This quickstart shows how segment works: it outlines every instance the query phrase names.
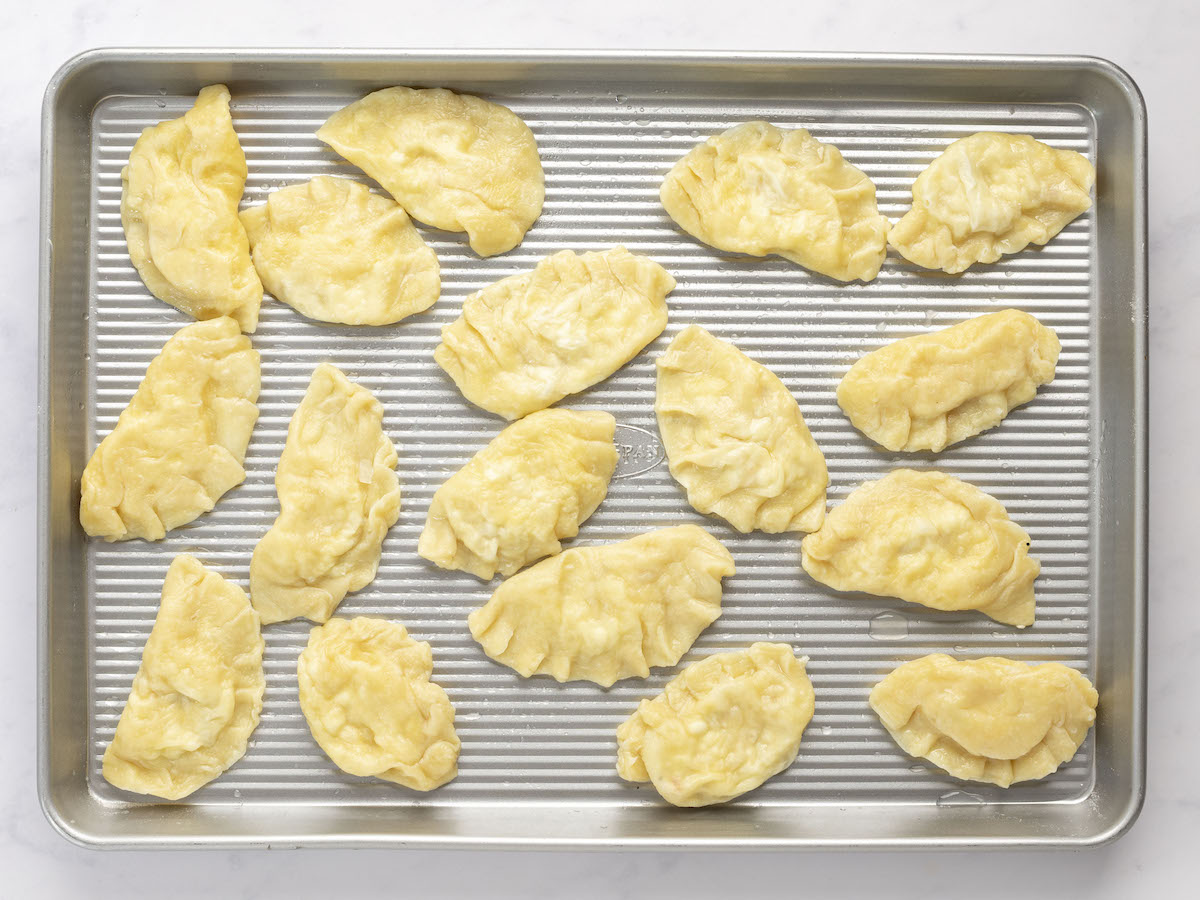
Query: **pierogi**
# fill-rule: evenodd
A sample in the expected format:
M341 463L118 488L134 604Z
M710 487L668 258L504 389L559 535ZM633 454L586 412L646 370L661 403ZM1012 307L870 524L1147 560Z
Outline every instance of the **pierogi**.
M292 417L275 478L281 513L254 549L250 570L251 600L266 625L302 616L316 622L325 622L347 593L360 589L375 578L386 534L399 516L401 501L396 449L382 429L382 408L370 391L349 381L338 368L325 363L316 368L306 393Z
M147 128L138 139L122 172L121 219L131 259L151 294L199 320L231 316L246 333L255 331L263 289L251 260L248 238L237 214L247 175L246 160L234 130L229 110L230 94L224 84L202 88L192 109L180 118Z
M508 426L435 492L417 548L418 554L443 568L463 570L486 580L498 573L507 576L534 561L561 551L560 539L573 537L603 499L619 456L613 441L616 421L607 413L554 409L537 412Z
M793 396L775 375L726 341L721 341L695 324L680 332L657 362L656 414L671 473L686 488L690 504L701 513L718 515L742 532L816 531L824 520L828 474L824 459Z
M467 617L472 635L488 655L526 677L545 673L558 681L589 680L606 687L621 679L649 676L651 667L674 666L705 628L720 616L721 579L735 573L733 558L721 543L695 524L656 529L625 541L603 545L574 548L544 560L504 581L486 604Z
M335 618L311 630L308 644L298 657L297 668L300 706L315 741L338 767L351 775L378 778L420 791L430 791L455 778L460 742L454 728L455 711L442 687L431 681L433 660L430 644L413 640L401 624L359 616L353 619Z
M254 264L266 288L274 297L312 320L348 325L388 325L425 310L435 303L440 293L439 263L432 249L427 246L403 209L391 200L371 193L365 186L347 179L319 176L306 183L289 186L273 192L265 203L240 213L252 248Z
M627 781L650 782L663 798L677 807L696 807L726 802L754 789L789 766L797 757L803 732L814 713L814 691L805 670L807 659L797 659L790 645L759 642L744 650L715 654L682 670L655 699L641 701L635 713L618 728L618 775Z
M507 277L465 299L461 317L442 329L442 340L435 351L435 360L455 382L467 401L511 420L547 407L608 377L635 356L666 327L667 319L666 295L676 286L673 277L654 261L619 247L607 251L576 254L568 249L541 260L532 272Z
M260 356L232 318L223 317L191 324L176 331L153 361L113 430L101 441L84 469L81 480L80 522L88 535L111 541L139 538L155 541L212 509L221 496L245 479L243 462L258 412L257 401L260 388Z
M442 230L467 233L472 250L486 258L515 248L541 213L544 197L544 176L534 135L521 119L504 106L447 90L394 87L376 91L333 114L317 132L317 137L378 182L414 219Z
M160 608L142 654L141 663L112 740L103 757L102 775L117 788L171 800L181 799L221 775L244 755L249 739L259 721L265 685L263 666L264 643L258 619L243 589L204 567L195 557L185 554L175 557L164 579Z
M1029 664L999 657L960 661L943 654L934 654L902 664L877 684L870 694L870 705L903 751L929 761L957 778L1008 787L1013 783L1044 778L1075 755L1094 721L1098 694L1086 677L1061 663Z
M942 330L902 339L863 356L848 371L837 388L837 401L855 427L890 451L938 451L998 425L1012 409L1033 399L1039 387L1053 380L1061 345L1055 333L1029 314L1011 309L974 318Z
M661 186L660 198L668 214L685 232L718 249L762 257L773 254L841 282L875 279L885 258L889 221L878 213L875 188L868 176L845 160L836 146L820 142L803 129L784 131L762 121L750 121L715 136L694 148L671 169Z
M1056 149L1027 136L984 131L955 141L919 175L912 186L912 207L891 229L887 241L905 258L921 267L959 274L975 263L991 263L1026 248L1030 244L1045 245L1075 218L1092 207L1090 193L1097 174L1088 159L1076 151Z
M822 528L801 540L802 566L814 579L840 591L859 591L896 598L940 610L977 610L1004 624L1025 627L1033 624L1035 609L1034 583L1041 565L1028 555L1030 536L1009 517L1002 503L974 486L942 472L896 469L878 481L864 483L829 513Z

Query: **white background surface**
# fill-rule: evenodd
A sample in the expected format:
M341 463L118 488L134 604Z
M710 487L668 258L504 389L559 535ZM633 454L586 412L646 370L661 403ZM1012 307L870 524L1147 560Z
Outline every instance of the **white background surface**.
M0 296L0 406L9 424L0 457L0 570L9 585L0 637L0 897L139 897L474 896L738 897L758 894L848 897L1072 897L1196 896L1196 846L1200 833L1200 727L1194 686L1200 634L1200 554L1196 550L1197 465L1196 336L1200 331L1200 190L1195 161L1200 135L1196 95L1200 85L1200 11L1195 3L1099 0L1083 3L1034 2L858 3L757 0L745 4L614 0L586 4L483 0L315 3L212 0L198 4L120 0L11 0L0 5L0 64L6 120L0 130L0 256L6 291ZM40 102L46 82L63 60L86 48L116 45L203 45L604 48L1076 53L1105 56L1130 71L1145 93L1150 120L1151 383L1150 708L1148 797L1142 817L1129 834L1111 846L1080 852L756 854L485 853L408 851L92 852L75 847L53 832L38 810L35 788L35 688L36 252Z

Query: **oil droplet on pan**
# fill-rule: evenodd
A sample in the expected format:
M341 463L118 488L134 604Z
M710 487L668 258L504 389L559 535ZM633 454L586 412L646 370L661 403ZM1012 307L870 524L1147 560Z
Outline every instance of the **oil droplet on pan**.
M954 790L942 795L937 799L936 803L937 807L971 806L984 805L985 801L981 796L967 792L958 790Z
M909 623L905 617L895 612L883 612L872 618L869 623L869 634L871 638L883 641L894 641L906 639L909 632Z

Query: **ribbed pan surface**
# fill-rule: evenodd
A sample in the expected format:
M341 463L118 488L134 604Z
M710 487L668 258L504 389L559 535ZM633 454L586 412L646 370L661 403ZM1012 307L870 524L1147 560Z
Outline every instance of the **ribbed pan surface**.
M416 544L433 491L499 430L501 421L468 405L431 358L441 327L458 317L463 297L560 249L600 249L620 244L655 258L678 279L666 332L620 372L565 405L612 412L623 458L607 498L574 543L613 541L656 526L691 521L704 525L732 550L739 573L727 582L723 616L699 640L684 662L760 640L785 641L807 656L818 704L795 765L740 802L750 804L995 802L1075 799L1087 793L1092 775L1091 742L1050 780L1005 791L963 785L899 753L866 705L870 687L897 663L931 652L1062 661L1091 674L1089 588L1096 571L1088 548L1094 508L1089 486L1091 436L1093 219L1082 215L1048 246L952 278L919 271L892 254L873 284L842 286L779 259L746 259L704 247L675 228L658 203L658 184L674 161L709 135L754 117L808 130L837 146L875 181L882 212L894 219L907 208L912 179L950 141L983 129L1017 132L1094 157L1094 124L1084 108L1070 105L986 106L788 102L632 85L625 91L540 91L491 97L518 112L536 134L546 173L545 212L519 248L499 258L478 259L459 237L421 228L442 263L442 298L431 311L389 328L359 329L315 324L268 297L254 342L262 357L261 415L247 455L247 479L210 513L159 543L89 544L92 787L102 798L134 799L108 786L98 773L154 618L163 576L174 555L188 551L246 587L252 548L278 512L272 478L289 422L315 364L330 360L374 392L386 410L385 429L399 448L404 504L373 585L344 601L338 614L391 617L434 646L435 676L454 702L462 748L458 780L429 796L342 774L312 741L296 701L295 660L310 630L303 620L266 628L267 689L262 721L242 762L191 798L198 804L322 804L344 801L390 805L562 800L627 805L659 802L650 787L625 785L616 777L614 730L642 698L654 695L675 670L603 688L524 679L488 660L470 637L464 618L489 597L489 587L468 575L442 572L415 555ZM1041 564L1037 625L1020 633L977 614L939 614L892 600L834 593L809 579L799 567L798 535L742 535L691 510L662 460L654 416L654 360L681 327L701 323L772 369L792 391L829 463L831 507L858 484L900 465L943 468L996 495L1028 533ZM1033 313L1058 333L1063 347L1055 381L997 429L935 456L882 453L853 429L835 404L834 386L855 358L888 342L1011 305ZM107 99L94 111L89 403L92 447L110 431L155 353L186 318L149 295L128 259L119 214L121 168L142 128L183 113L193 98L151 94ZM367 180L318 141L314 130L353 95L234 96L233 116L251 170L243 203L258 204L274 189L324 173Z

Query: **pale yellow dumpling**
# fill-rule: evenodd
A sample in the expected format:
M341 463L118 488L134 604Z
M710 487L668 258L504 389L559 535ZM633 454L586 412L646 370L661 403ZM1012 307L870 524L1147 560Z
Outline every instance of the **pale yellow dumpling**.
M156 540L212 509L222 495L245 479L243 464L248 443L258 415L257 401L260 387L259 355L233 319L224 317L187 325L174 334L148 367L140 385L112 431L96 448L81 477L80 521L87 534L111 541L135 538Z
M627 781L651 782L662 797L674 806L695 807L726 802L754 789L789 766L796 759L803 732L814 713L814 693L805 669L806 659L797 659L790 645L755 642L749 649L717 654L686 667L655 699L642 701L635 713L618 728L618 775Z
M507 277L465 299L461 317L442 329L442 341L435 351L435 359L471 403L511 420L543 408L603 380L633 358L667 326L666 296L676 286L673 277L654 261L619 247L607 251L579 254L566 250L541 260L532 272Z
M862 357L851 367L838 386L837 401L856 428L890 451L939 450L998 425L1012 409L1033 399L1039 386L1052 381L1061 346L1056 334L1027 313L1012 309L973 318L945 329L900 340Z
M803 129L781 130L764 121L751 121L714 136L693 149L672 168L661 185L660 198L670 217L689 234L718 249L758 256L773 254L842 282L876 278L886 254L887 219L878 213L874 184L862 171L845 161L837 147L820 142Z
M427 246L403 209L391 200L371 193L365 186L347 179L319 176L306 183L286 187L272 193L265 204L245 210L241 215L253 253L253 261L265 287L275 298L313 320L350 325L387 325L429 308L437 301L440 290L439 265L435 253Z
M791 393L773 373L728 343L693 324L678 334L657 362L656 415L672 475L687 489L689 503L701 513L718 515L742 532L815 531L824 520L828 474L826 464Z
M880 480L861 485L829 513L822 528L801 541L803 568L818 581L840 591L859 591L896 598L941 610L978 610L1000 623L1022 627L1033 625L1035 610L1034 583L1041 565L1028 555L1030 536L1009 517L1002 503L972 485L942 472L896 469Z
M722 578L735 574L733 558L720 542L694 524L654 530L625 541L605 545L574 548L540 562L503 582L487 603L467 617L471 633L488 655L526 677L545 673L558 681L589 680L606 687L623 678L649 676L651 667L674 666L706 627L721 615Z
M160 607L113 739L103 757L103 777L117 788L178 801L222 774L244 755L250 737L259 721L265 684L262 661L265 648L258 619L244 591L187 554L175 557L164 580Z
M377 91L334 113L318 131L316 136L379 183L416 220L446 231L467 232L472 249L482 257L503 253L517 246L540 214L544 198L544 176L534 136L522 120L504 106L448 90L393 87Z
M1074 756L1094 722L1098 695L1089 680L1073 669L1058 663L1027 664L996 656L961 662L943 654L934 654L900 665L873 688L869 703L904 752L927 760L957 778L1008 787L1013 783L1044 778Z
M918 176L912 187L912 208L892 227L887 240L903 257L920 266L952 273L962 272L975 263L991 263L1034 244L1045 245L1069 223L1092 206L1090 192L1095 180L1095 170L1086 157L1074 151L1055 149L1027 135L983 132L955 141Z
M237 214L247 175L246 160L234 130L229 110L230 93L223 84L202 88L192 109L180 118L147 128L138 139L122 172L121 218L131 259L147 287L157 297L199 320L230 315L246 333L255 331L263 289L252 263L247 236Z
M616 421L607 413L553 409L537 412L508 426L435 492L418 545L418 554L443 568L462 570L488 580L497 572L506 576L543 557L561 552L561 540L576 535L580 524L590 517L604 497L619 456L613 441Z
M315 741L339 768L354 776L375 777L419 791L431 791L456 777L460 742L454 728L455 711L443 689L431 681L433 659L430 644L413 640L401 624L359 616L353 619L332 618L324 625L312 629L307 646L300 654L297 666L300 705Z
M308 388L291 420L275 478L281 513L254 549L250 570L251 598L265 625L301 616L316 622L325 622L347 593L360 589L375 579L384 538L399 516L401 501L396 449L382 429L382 408L370 391L349 381L338 368L324 363L315 370Z

